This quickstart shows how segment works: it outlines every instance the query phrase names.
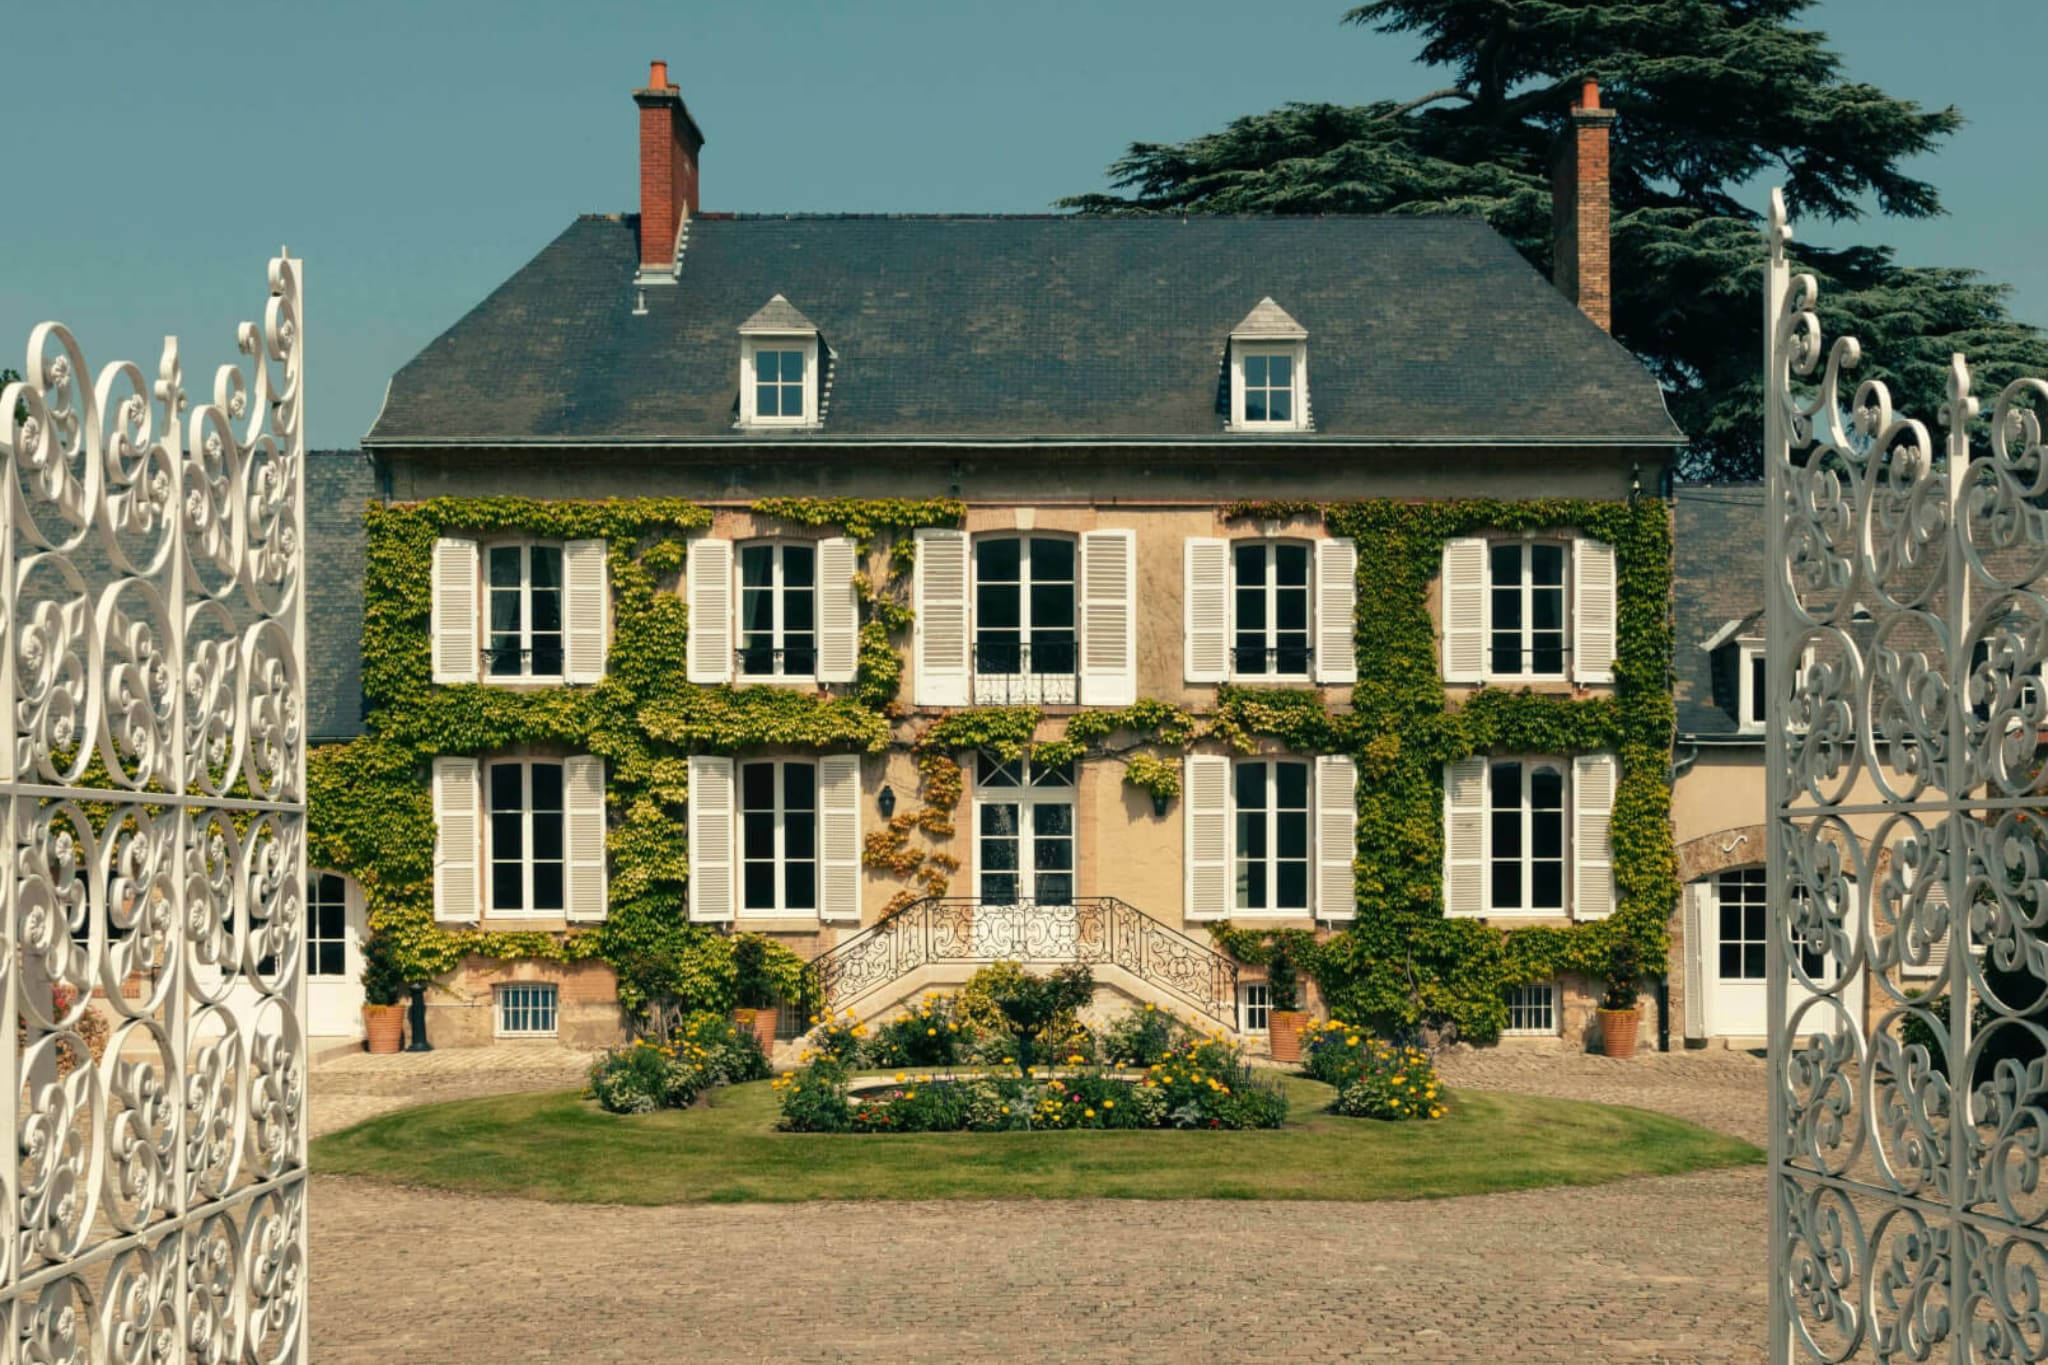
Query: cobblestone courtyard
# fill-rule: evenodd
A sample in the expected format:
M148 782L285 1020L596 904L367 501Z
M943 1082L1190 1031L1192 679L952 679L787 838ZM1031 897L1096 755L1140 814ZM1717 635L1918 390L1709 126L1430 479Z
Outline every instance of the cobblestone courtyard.
M1396 1204L1082 1202L827 1204L637 1209L478 1199L316 1175L313 1184L313 1357L317 1362L974 1359L1198 1362L1225 1359L1479 1361L1761 1361L1765 1211L1760 1167L1600 1186ZM1445 1059L1451 1085L1539 1092L1657 1108L1761 1142L1764 1063L1743 1053L1648 1054L1623 1065L1595 1057L1506 1049ZM314 1129L324 1132L389 1108L467 1094L576 1084L582 1059L555 1049L493 1049L396 1059L347 1056L314 1070Z

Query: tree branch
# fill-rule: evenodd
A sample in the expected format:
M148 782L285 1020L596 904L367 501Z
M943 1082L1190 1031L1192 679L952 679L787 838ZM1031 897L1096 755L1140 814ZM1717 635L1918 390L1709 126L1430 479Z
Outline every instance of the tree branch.
M1447 99L1460 99L1469 103L1474 101L1475 97L1471 91L1463 87L1443 87L1442 88L1395 107L1388 112L1387 117L1396 118L1432 103Z

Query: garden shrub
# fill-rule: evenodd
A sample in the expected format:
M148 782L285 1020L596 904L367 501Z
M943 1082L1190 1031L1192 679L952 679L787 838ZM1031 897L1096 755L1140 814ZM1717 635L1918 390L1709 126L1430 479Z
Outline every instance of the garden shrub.
M711 1086L764 1079L771 1071L753 1031L736 1028L728 1017L700 1010L680 1021L666 1042L641 1037L628 1046L610 1049L592 1065L589 1089L602 1107L614 1113L645 1113L662 1108L686 1108Z
M1101 1038L1102 1056L1109 1062L1131 1066L1148 1067L1162 1061L1177 1047L1193 1040L1194 1032L1188 1025L1170 1012L1157 1009L1155 1005L1134 1006L1123 1016L1104 1029Z
M1441 1083L1426 1051L1373 1038L1353 1026L1334 1020L1304 1029L1303 1072L1337 1091L1331 1110L1345 1116L1400 1120L1442 1118L1445 1112Z
M952 999L939 993L927 993L921 1001L878 1027L871 1043L861 1053L868 1065L876 1067L921 1066L950 1066L967 1058L973 1034L963 1037Z

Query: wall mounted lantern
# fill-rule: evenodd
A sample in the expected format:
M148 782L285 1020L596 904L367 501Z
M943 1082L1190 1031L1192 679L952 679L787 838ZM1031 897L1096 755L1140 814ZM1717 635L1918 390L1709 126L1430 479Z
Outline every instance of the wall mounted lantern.
M895 809L896 801L895 795L891 786L885 785L878 794L878 806L880 813L885 820L892 817Z

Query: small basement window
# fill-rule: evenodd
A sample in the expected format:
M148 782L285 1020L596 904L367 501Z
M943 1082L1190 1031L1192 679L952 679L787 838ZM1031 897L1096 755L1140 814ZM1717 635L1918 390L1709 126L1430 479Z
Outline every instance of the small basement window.
M1250 983L1239 987L1239 1031L1248 1034L1268 1033L1271 1003L1270 988L1266 983Z
M1557 992L1555 982L1538 982L1511 988L1506 994L1507 1024L1502 1033L1512 1036L1555 1036L1558 1032Z
M558 987L552 984L518 983L499 986L496 991L497 1023L496 1035L501 1038L539 1038L556 1036L558 1029Z

